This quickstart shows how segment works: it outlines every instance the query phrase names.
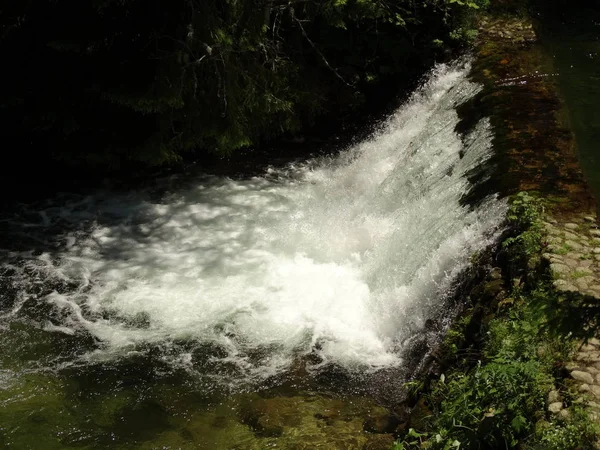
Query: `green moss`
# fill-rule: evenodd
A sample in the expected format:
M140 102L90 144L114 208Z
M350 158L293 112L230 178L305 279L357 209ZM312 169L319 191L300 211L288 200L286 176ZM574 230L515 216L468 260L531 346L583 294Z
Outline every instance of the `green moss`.
M565 244L564 244L554 252L555 254L560 255L565 255L571 251L573 250L569 245Z
M584 272L576 271L570 274L572 279L578 279L587 276L591 275L590 274L589 272Z

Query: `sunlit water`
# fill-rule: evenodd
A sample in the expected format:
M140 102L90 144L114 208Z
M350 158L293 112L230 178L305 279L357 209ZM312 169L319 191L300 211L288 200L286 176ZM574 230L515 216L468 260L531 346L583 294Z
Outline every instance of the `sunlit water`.
M63 196L4 220L7 227L40 244L36 250L4 250L2 270L9 295L1 305L0 327L11 332L13 346L19 341L15 324L34 330L18 334L29 339L36 333L68 340L68 352L48 344L48 353L55 352L41 364L14 362L14 355L0 372L0 382L6 385L39 365L57 371L70 367L102 367L152 354L162 365L209 381L203 385L249 386L289 370L302 359L309 374L335 367L348 373L370 373L405 365L405 351L430 318L445 318L446 301L473 254L493 243L506 208L493 194L472 207L461 201L472 188L470 180L492 155L490 122L482 120L464 137L454 132L459 120L456 107L474 96L481 88L467 79L469 64L464 62L437 66L423 86L368 139L335 156L268 170L263 176L246 179L203 177L157 199L143 191L121 194L99 193L89 196Z

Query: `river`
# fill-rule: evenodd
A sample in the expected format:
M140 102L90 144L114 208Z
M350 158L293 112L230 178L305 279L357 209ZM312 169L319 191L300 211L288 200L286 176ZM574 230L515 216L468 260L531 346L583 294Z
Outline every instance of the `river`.
M600 198L600 127L600 7L583 0L579 0L567 6L547 8L543 5L539 7L539 16L541 41L547 53L553 60L556 69L558 82L565 104L570 122L569 126L575 134L579 158L587 180L596 198Z
M104 190L87 195L65 193L21 206L2 219L0 330L0 445L7 448L202 448L211 449L314 448L360 448L391 429L371 424L390 414L386 408L452 319L449 301L461 273L470 265L472 256L497 240L507 204L492 194L472 206L463 201L492 153L492 129L485 118L462 136L455 131L460 119L455 108L479 93L480 86L468 80L469 60L436 66L406 103L385 120L367 139L336 154L268 169L262 176L230 177L204 175L184 178L175 189L119 192Z

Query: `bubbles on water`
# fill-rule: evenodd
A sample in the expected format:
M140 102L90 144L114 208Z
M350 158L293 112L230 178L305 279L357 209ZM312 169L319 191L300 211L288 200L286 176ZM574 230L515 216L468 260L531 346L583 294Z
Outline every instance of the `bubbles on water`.
M154 347L169 363L214 378L262 380L285 371L299 358L308 360L308 371L332 364L351 370L371 370L402 365L404 347L432 316L439 315L458 275L467 267L472 254L492 243L506 206L492 196L473 209L460 201L471 188L467 175L486 163L491 153L490 122L483 120L463 139L454 131L459 121L456 107L474 96L481 87L467 80L468 64L439 65L424 85L368 139L333 158L322 158L269 171L265 176L242 180L206 178L157 202L142 192L121 196L101 194L51 205L28 223L31 230L64 226L60 249L46 248L41 255L20 254L20 296L33 296L56 311L43 325L45 330L73 335L90 334L100 344L84 357L92 362L127 357ZM35 292L31 270L46 287ZM87 223L85 230L69 227L69 223Z

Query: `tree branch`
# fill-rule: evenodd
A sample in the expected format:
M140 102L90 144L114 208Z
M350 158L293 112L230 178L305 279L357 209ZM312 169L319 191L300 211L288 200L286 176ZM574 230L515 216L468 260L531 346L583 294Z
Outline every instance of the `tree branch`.
M293 7L290 7L290 13L292 18L298 25L303 35L308 42L321 58L326 66L334 73L336 77L342 81L346 86L351 87L355 86L349 83L340 75L336 69L332 67L321 51L315 45L306 32L303 26L301 21L296 17L295 12Z

